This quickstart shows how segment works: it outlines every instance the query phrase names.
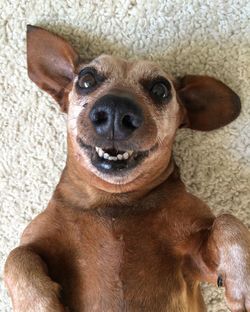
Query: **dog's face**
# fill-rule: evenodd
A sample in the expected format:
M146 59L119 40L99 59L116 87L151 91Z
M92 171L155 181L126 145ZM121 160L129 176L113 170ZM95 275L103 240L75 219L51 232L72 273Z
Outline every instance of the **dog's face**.
M171 78L155 64L145 61L130 62L106 55L102 55L88 64L80 64L73 82L73 87L69 94L68 115L68 132L75 144L75 150L82 161L83 166L107 182L117 184L126 184L145 174L153 174L157 163L161 164L161 168L155 170L165 169L171 154L172 143L176 130L179 126L183 116L180 105L177 100L174 86Z
M146 61L137 61L131 62L107 55L102 55L89 62L81 61L71 46L62 39L40 28L34 27L29 27L28 38L28 65L30 78L55 98L61 106L62 110L68 114L68 133L75 160L90 174L107 183L120 186L127 185L139 180L145 184L158 176L167 168L171 155L172 146L177 128L185 125L197 130L211 130L227 124L237 116L240 110L240 104L237 95L225 85L215 79L202 76L189 76L176 80L154 63Z

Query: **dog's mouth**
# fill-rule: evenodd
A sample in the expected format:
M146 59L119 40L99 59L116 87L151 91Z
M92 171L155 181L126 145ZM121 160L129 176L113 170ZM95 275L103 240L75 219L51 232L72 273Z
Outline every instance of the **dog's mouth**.
M101 172L108 174L114 174L119 175L124 173L134 168L140 164L149 154L152 150L157 147L155 146L149 150L145 151L125 150L119 150L112 148L107 149L96 146L87 145L81 138L78 138L77 141L81 148L84 149L91 161L92 165L98 169Z

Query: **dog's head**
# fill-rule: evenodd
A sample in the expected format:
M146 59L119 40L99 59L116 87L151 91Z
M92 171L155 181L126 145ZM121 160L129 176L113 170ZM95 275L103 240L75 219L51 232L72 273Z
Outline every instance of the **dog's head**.
M233 91L220 81L206 76L186 76L182 78L175 79L161 69L157 64L147 61L137 61L129 62L112 56L102 55L89 62L82 60L70 45L63 39L39 27L28 26L27 44L28 64L29 77L42 89L46 91L54 97L61 107L62 111L68 114L68 133L70 150L74 158L88 176L94 178L95 183L107 183L110 187L117 184L122 192L122 186L135 185L140 186L147 183L161 174L167 168L171 155L172 146L176 132L179 127L189 127L197 130L208 131L218 128L227 124L237 117L240 111L240 99ZM126 190L134 188L127 186Z

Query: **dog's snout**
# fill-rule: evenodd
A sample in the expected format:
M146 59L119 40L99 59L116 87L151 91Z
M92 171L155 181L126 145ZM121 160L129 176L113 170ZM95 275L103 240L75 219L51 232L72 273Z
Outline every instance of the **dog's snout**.
M122 140L126 139L136 130L142 125L143 121L143 115L142 111L139 107L133 100L128 97L109 94L104 96L97 101L94 106L90 112L89 117L94 127L97 134L107 139Z

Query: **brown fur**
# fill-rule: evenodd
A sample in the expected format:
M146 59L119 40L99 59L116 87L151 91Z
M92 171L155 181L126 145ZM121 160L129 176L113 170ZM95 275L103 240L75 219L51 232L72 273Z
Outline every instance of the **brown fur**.
M64 40L40 28L29 26L28 39L28 68L31 79L48 92L59 102L63 111L68 113L68 153L67 162L59 183L47 208L30 223L22 235L21 245L10 253L5 266L5 281L12 299L14 310L22 312L33 311L145 311L198 312L206 310L200 291L199 282L206 281L216 284L218 276L222 276L226 292L226 300L233 311L250 310L250 233L240 221L229 215L222 215L216 218L204 203L186 191L172 156L172 146L177 128L184 125L199 130L211 130L231 122L240 112L240 102L236 94L221 82L205 76L187 76L175 81L155 64L145 61L129 62L109 56L102 56L89 63L108 78L97 90L86 96L79 94L75 88L78 71L87 65ZM96 171L77 142L78 135L89 145L106 147L110 143L100 140L93 130L87 115L96 100L107 93L124 93L135 99L143 111L145 118L144 124L132 138L120 143L124 149L150 150L147 158L125 176L111 176ZM141 86L141 82L159 75L166 77L172 84L172 97L167 105L159 108Z

